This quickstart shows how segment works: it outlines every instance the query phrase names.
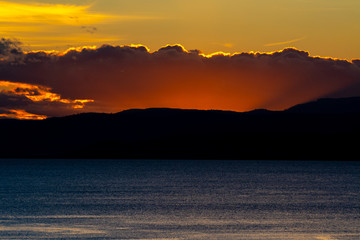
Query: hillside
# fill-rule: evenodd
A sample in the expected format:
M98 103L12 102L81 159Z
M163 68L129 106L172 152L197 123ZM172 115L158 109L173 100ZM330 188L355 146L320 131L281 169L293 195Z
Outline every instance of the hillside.
M226 111L214 111L167 109L133 109L114 114L106 114L90 113L37 121L11 120L0 120L2 136L0 141L1 147L0 157L5 158L158 158L181 159L264 159L353 160L358 160L358 146L357 141L360 131L360 98L347 99L325 99L295 106L287 110L277 112L262 110L241 113Z

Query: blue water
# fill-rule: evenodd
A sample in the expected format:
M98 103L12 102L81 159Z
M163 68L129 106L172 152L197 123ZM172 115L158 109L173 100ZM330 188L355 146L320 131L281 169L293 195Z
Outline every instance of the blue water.
M166 240L170 239L267 240L360 240L360 162L243 161L144 161L104 160L0 160L0 239L129 239Z

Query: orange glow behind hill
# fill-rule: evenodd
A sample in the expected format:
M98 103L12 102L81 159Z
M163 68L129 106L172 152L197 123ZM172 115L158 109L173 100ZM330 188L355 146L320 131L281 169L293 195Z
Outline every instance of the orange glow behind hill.
M83 112L116 112L133 108L166 108L231 110L240 112L263 108L271 110L283 110L297 104L323 97L343 97L360 95L358 89L360 73L359 61L350 62L346 60L330 58L312 57L308 52L290 48L274 52L255 52L227 53L219 52L207 55L198 50L187 50L180 44L165 46L156 51L151 52L146 46L140 45L120 46L104 45L98 48L94 47L71 48L63 52L51 51L37 51L8 56L0 62L11 74L7 76L17 81L4 80L0 82L0 93L5 96L10 105L3 110L12 111L19 110L41 116L61 116ZM18 107L10 107L15 105L14 98Z
M173 53L173 57L166 56L155 65L153 63L141 65L139 69L131 67L125 70L100 71L89 77L108 79L110 84L96 84L97 93L93 92L102 101L114 106L115 109L143 108L160 107L191 109L212 109L240 111L249 111L254 109L263 108L274 110L282 110L297 104L328 95L351 84L351 79L345 78L338 82L331 81L333 76L322 76L317 73L306 73L311 67L306 61L289 58L289 62L271 62L270 58L275 54L286 54L282 51L265 53L253 52L252 56L260 56L240 64L232 59L244 53L227 53L219 52L207 55L203 54L194 55L179 44L165 46L164 48L179 48L180 53ZM255 65L250 61L259 61ZM338 59L327 59L332 62ZM310 83L306 78L312 78ZM152 52L153 56L159 52Z

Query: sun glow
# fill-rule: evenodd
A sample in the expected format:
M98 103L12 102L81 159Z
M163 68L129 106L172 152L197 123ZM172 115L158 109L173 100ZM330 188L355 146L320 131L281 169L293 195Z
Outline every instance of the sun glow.
M144 45L112 45L106 44L99 47L90 44L90 46L75 47L62 51L51 51L38 53L34 51L11 54L9 49L8 59L3 59L3 65L13 71L8 80L0 81L0 92L8 105L7 109L23 109L28 112L53 116L63 116L86 111L101 112L114 112L131 108L169 107L174 108L211 109L245 111L261 108L273 110L282 110L297 104L333 94L342 89L346 89L357 83L359 71L357 63L353 63L331 58L314 57L307 51L290 48L272 52L218 52L206 54L199 50L188 50L180 44L166 45L155 51ZM317 67L320 62L322 67Z

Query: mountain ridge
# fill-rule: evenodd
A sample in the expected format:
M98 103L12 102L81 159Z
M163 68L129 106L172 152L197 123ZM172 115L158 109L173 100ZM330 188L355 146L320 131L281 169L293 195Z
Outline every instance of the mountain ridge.
M170 159L291 159L324 160L358 160L357 139L360 133L360 97L348 99L322 100L295 106L283 111L256 110L247 112L239 112L212 110L193 110L158 108L125 110L121 112L112 114L96 113L87 113L37 121L21 120L0 120L2 127L2 138L0 138L0 158L78 158L159 159L163 158ZM338 111L345 105L347 111ZM324 108L326 111L314 110ZM331 112L331 105L335 106Z
M321 98L314 101L309 102L296 105L284 111L292 112L305 113L331 114L348 113L356 113L360 112L360 97L351 97L347 98Z
M209 112L233 114L266 114L286 112L287 113L301 113L324 114L354 113L360 113L360 97L350 97L346 98L320 98L316 100L303 103L295 105L287 109L283 110L254 109L254 110L239 112L238 111L226 110L209 109L205 110L199 109L192 109L170 108L148 108L140 109L142 108L127 109L119 112L113 113L98 113L90 112L71 115L63 117L90 115L118 115L135 113L142 112L156 112L160 113L169 112ZM64 118L62 117L55 117L58 118Z

